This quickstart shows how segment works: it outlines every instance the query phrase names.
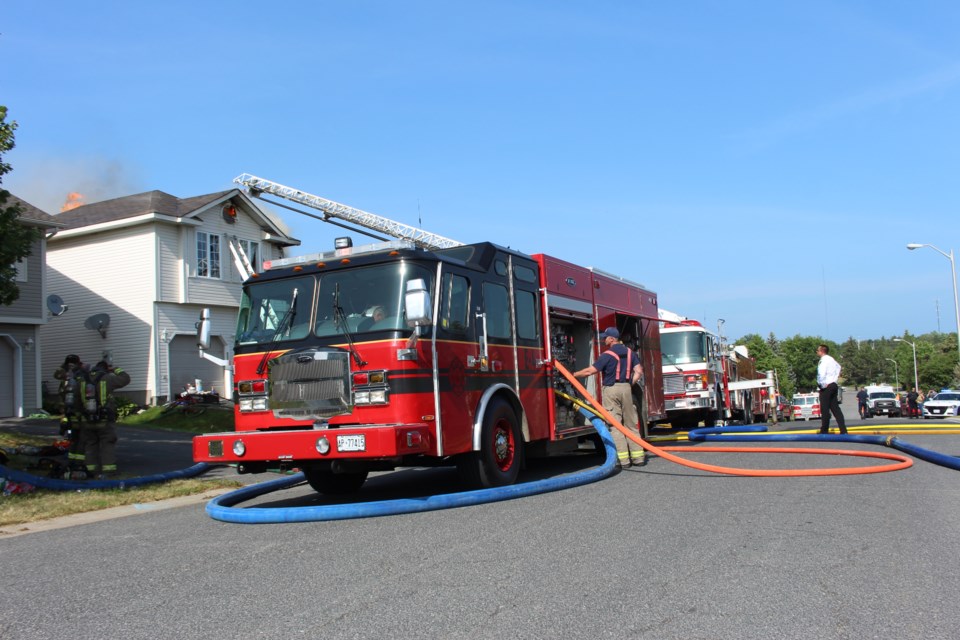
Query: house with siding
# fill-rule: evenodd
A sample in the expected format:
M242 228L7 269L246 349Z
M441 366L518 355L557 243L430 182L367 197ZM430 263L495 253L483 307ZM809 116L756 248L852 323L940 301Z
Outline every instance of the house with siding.
M285 248L300 244L245 194L235 189L183 199L157 190L78 207L55 216L65 226L50 242L47 251L48 288L68 305L70 311L50 321L41 333L44 341L43 374L53 390L52 373L67 354L76 354L87 364L106 359L128 371L132 382L121 393L140 404L162 402L199 380L203 389L230 395L229 378L222 367L198 356L195 327L203 307L211 310L212 329L211 354L228 360L232 355L235 321L241 298L242 271L230 247L240 247L256 272L263 261L283 257Z
M50 215L11 194L6 205L18 204L20 208L19 223L38 228L43 232L40 238L34 241L29 255L17 264L16 282L19 289L19 298L9 305L0 305L0 417L23 417L42 407L41 376L41 362L42 342L39 329L48 321L48 312L45 302L47 295L45 264L48 236L63 226Z

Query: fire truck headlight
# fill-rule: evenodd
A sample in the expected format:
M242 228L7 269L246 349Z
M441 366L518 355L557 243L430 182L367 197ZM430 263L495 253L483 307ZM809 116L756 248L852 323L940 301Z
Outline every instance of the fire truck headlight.
M319 438L316 442L315 446L317 451L322 455L326 455L330 450L330 443L327 437L324 436Z
M236 440L233 444L232 448L233 452L237 457L241 457L245 455L246 449L245 445L242 440Z
M268 406L267 403L267 398L263 397L258 397L252 399L252 411L266 411Z
M249 398L241 398L239 405L241 412L248 412L253 410L253 399Z
M370 404L370 391L355 391L355 404L359 405L362 404Z
M387 389L380 389L378 390L374 390L370 392L370 404L387 404Z

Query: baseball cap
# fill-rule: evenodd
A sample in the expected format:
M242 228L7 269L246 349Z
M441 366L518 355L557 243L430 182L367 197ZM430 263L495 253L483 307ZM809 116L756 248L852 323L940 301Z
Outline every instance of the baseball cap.
M601 340L606 338L611 337L618 340L620 339L620 333L616 328L612 327L607 327L600 335Z

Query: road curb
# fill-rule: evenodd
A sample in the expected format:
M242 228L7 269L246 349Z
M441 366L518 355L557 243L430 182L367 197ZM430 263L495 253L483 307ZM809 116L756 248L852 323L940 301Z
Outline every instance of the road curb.
M217 496L233 491L236 487L211 489L198 494L183 496L152 502L126 505L32 522L8 525L0 527L0 540L28 534L59 529L124 517L144 514L179 507L197 505L204 503Z

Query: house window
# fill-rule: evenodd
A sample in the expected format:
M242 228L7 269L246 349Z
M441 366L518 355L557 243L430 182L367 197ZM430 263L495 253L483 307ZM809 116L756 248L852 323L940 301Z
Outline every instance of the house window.
M196 235L197 239L197 277L220 278L220 236L198 231Z
M259 242L243 240L239 240L240 245L252 268L256 272L261 271L260 256L260 247Z
M28 282L27 259L25 258L17 261L14 265L16 273L15 281L20 282Z

